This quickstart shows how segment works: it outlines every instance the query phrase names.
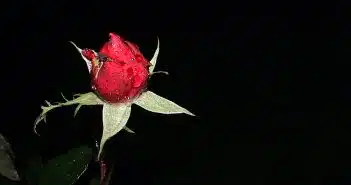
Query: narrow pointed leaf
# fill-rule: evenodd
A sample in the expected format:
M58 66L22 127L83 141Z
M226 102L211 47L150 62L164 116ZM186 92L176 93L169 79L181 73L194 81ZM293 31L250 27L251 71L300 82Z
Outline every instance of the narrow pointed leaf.
M91 72L92 64L92 62L87 59L87 58L83 56L82 51L83 50L79 48L74 42L70 41L69 41L78 51L81 55L84 61L85 61L88 68L89 74Z
M131 109L131 105L127 104L129 105L124 104L116 105L104 104L103 109L103 132L100 144L100 147L98 155L98 159L99 159L105 143L107 140L116 134L125 127L130 116Z
M98 98L93 92L89 92L89 93L75 95L75 96L73 97L78 96L72 100L66 100L66 102L60 103L59 103L52 105L50 102L46 101L47 106L41 106L42 112L37 118L35 121L34 126L34 132L37 133L36 131L36 127L40 121L44 120L46 123L46 116L48 112L56 108L64 106L68 106L76 104L79 104L74 114L75 115L76 115L81 105L103 105L103 101Z
M2 135L1 133L0 136L0 174L11 180L15 181L19 181L20 179L17 170L16 170L13 162L14 156L10 145Z
M149 72L152 73L156 65L157 60L159 52L159 44L160 46L159 38L157 38L157 47L153 56L151 60L150 59L151 66L149 68Z
M149 111L157 113L166 114L175 114L184 113L192 116L196 116L189 111L173 102L162 97L150 91L145 91L134 103L143 108Z
M93 156L92 149L86 146L80 146L82 147L75 148L69 151L65 154L59 156L49 161L43 168L38 185L71 185L75 183L79 178L86 170Z

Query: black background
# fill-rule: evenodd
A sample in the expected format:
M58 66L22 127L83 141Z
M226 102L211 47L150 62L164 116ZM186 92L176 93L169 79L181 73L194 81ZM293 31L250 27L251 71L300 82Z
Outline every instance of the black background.
M156 36L160 38L160 55L156 69L170 72L169 76L157 75L152 78L149 88L156 93L173 101L195 113L197 117L182 115L157 115L134 106L128 126L135 131L135 136L122 131L107 144L111 157L117 159L112 184L231 184L295 184L299 183L314 184L348 184L350 180L349 158L347 153L350 141L348 118L350 98L349 67L350 57L350 22L346 15L347 3L335 2L331 4L314 1L306 1L302 3L241 1L224 3L220 2L154 2L114 1L106 2L74 1L13 2L1 6L1 63L2 115L1 132L9 138L17 155L26 157L30 152L38 152L48 159L81 144L94 145L94 139L98 138L101 131L101 107L83 107L77 118L73 118L73 107L58 109L48 114L48 123L40 126L41 137L35 136L32 131L33 123L44 100L61 101L60 92L69 98L74 94L90 92L89 76L84 62L78 53L67 41L72 40L80 47L98 50L107 39L109 32L114 32L139 45L146 58L151 58L156 47Z

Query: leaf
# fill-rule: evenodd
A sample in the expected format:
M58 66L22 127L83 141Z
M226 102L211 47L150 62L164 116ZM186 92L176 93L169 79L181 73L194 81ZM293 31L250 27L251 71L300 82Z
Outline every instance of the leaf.
M81 55L81 56L86 63L86 64L88 68L89 74L91 72L92 64L92 62L87 59L87 58L83 56L82 51L83 50L79 48L73 41L69 41L78 51Z
M3 185L21 185L22 184L21 181L13 181L1 175L0 176L0 184Z
M149 68L149 73L151 74L153 71L156 65L157 60L159 52L159 44L160 46L159 38L157 38L157 47L153 56L151 60L150 59L151 66Z
M86 170L90 161L91 161L93 152L92 149L87 146L83 146L72 149L65 154L59 156L49 161L44 167L42 171L38 185L71 185L75 183Z
M14 156L10 145L3 136L4 135L0 134L0 174L6 177L11 180L15 181L19 181L20 179L17 171L16 170L13 162Z
M149 111L157 113L166 114L177 114L184 113L192 116L196 116L193 114L184 108L183 108L175 103L160 96L150 91L146 91L138 98L134 101L134 103L143 108Z
M36 134L36 128L40 121L44 120L45 123L46 121L46 114L50 111L58 107L74 105L75 104L79 104L77 108L74 113L74 117L76 115L79 109L82 105L103 105L103 101L98 98L93 92L89 92L89 93L73 95L75 96L73 97L77 96L79 97L72 99L74 100L68 100L62 95L66 102L62 103L58 103L54 105L53 106L50 102L46 101L47 106L41 106L42 112L37 118L35 121L33 130Z
M42 159L41 156L37 155L30 157L28 161L27 159L27 163L26 166L28 166L25 170L25 174L24 174L27 181L28 185L37 185L39 180L40 174L42 171L42 167L43 167L42 163Z
M130 116L131 109L131 105L129 104L122 104L116 105L104 104L103 109L103 132L100 144L100 147L98 155L98 159L99 159L105 143L107 140L116 134L125 127Z

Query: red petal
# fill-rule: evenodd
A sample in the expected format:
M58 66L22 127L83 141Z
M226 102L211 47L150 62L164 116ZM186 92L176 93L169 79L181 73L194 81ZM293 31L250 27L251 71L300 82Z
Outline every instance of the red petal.
M148 73L146 69L140 66L136 66L135 65L134 70L133 87L136 88L137 88L143 85L148 77Z
M149 64L149 60L148 62L147 60L143 55L139 49L139 47L135 44L128 41L125 41L130 48L133 52L133 53L135 56L136 61L141 63L146 66L150 65Z
M121 60L125 62L129 62L133 60L134 56L131 50L126 43L123 38L113 33L110 33L109 36L110 36L110 40L106 43L104 45L100 51L100 52L108 57L115 59Z
M111 62L107 62L102 65L96 78L93 78L92 85L97 93L106 101L110 103L121 103L132 99L138 95L144 89L147 84L148 76L148 71L142 64L134 62L127 64L125 64L115 61Z
M135 54L141 54L138 46L135 44L129 41L125 41L127 44Z
M90 49L83 49L82 51L82 55L87 59L90 61L92 61L95 57L96 59L96 56L94 52Z

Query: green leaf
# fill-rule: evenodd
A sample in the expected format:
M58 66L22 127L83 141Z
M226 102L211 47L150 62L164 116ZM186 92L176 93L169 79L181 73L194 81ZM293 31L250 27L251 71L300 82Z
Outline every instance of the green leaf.
M4 135L0 134L0 174L6 177L11 180L15 181L19 181L20 179L17 171L16 170L13 162L14 156L10 145L3 136Z
M43 165L42 164L42 160L41 156L38 155L30 157L28 161L27 162L27 167L24 172L26 174L24 174L27 181L28 185L37 185L39 180L40 174L41 174Z
M90 161L91 161L93 152L92 149L86 146L82 146L77 148L72 149L65 154L59 156L49 161L44 167L38 185L71 185L75 183L79 178L86 170Z
M53 105L50 102L46 101L47 106L41 106L42 112L37 118L35 121L34 126L34 132L37 133L36 131L36 127L39 123L40 121L44 120L45 123L46 121L46 114L50 111L56 108L64 106L68 106L76 104L79 104L77 108L74 113L74 117L76 115L79 109L82 105L103 105L103 101L98 98L93 92L88 92L90 93L80 94L73 95L79 97L72 99L74 100L68 100L62 95L64 99L66 102L61 103L57 103Z
M157 113L166 114L175 114L184 113L192 116L196 116L189 111L173 102L162 97L150 91L146 91L138 98L134 101L134 103L143 108L149 111Z
M157 47L153 56L151 60L150 59L151 66L149 68L149 73L151 74L153 71L156 65L157 60L159 52L159 44L160 46L159 38L157 38Z
M86 63L86 64L88 68L89 74L91 72L92 64L92 62L90 61L85 57L84 56L82 53L82 49L79 48L73 41L69 41L78 51L81 55L81 56Z
M21 185L21 181L13 181L1 175L0 176L0 185Z
M130 116L131 109L131 105L129 104L117 104L119 105L104 104L103 109L103 132L100 144L100 147L98 155L98 159L99 159L105 143L108 139L112 137L125 127Z

